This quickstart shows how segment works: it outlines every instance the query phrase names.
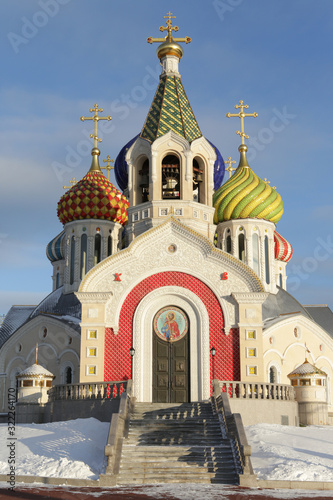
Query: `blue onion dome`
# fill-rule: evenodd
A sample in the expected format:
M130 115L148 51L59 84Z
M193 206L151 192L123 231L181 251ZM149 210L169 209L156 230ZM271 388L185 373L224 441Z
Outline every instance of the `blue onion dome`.
M64 259L64 252L63 241L65 233L65 231L63 231L51 240L47 246L46 251L47 258L52 262L56 262L56 261Z
M207 139L209 143L213 148L216 154L217 158L214 164L214 189L215 191L219 189L222 184L225 172L225 166L223 158L219 150L212 143L212 142Z
M138 134L125 145L121 150L116 158L114 167L115 177L119 187L123 192L127 188L128 184L128 166L126 161L125 156L128 150L135 141L139 136L141 134Z

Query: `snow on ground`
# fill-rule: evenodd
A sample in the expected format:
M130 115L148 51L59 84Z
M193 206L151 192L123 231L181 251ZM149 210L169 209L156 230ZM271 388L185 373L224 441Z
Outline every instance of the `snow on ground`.
M98 479L99 474L104 471L104 447L107 440L110 424L102 422L94 418L67 421L44 424L20 424L16 426L15 435L17 439L15 448L16 460L16 475L32 475L48 477L81 478L86 479ZM6 446L0 446L0 474L7 474L9 470L8 459L10 449ZM0 424L0 442L9 444L11 439L8 433L7 424Z
M252 465L259 479L282 480L321 481L333 481L333 427L325 426L291 427L274 424L257 424L245 428L249 443L252 447Z
M109 423L104 423L92 418L45 424L19 424L16 428L16 475L32 475L48 477L60 477L90 479L97 479L100 473L104 472L105 464L104 451L109 429ZM303 428L270 424L260 424L246 427L248 442L252 447L252 461L255 472L260 479L272 479L314 481L333 481L333 427L321 426L311 426ZM9 448L5 446L0 446L0 474L7 474L9 470L8 460ZM10 443L7 425L0 423L0 440L1 444Z

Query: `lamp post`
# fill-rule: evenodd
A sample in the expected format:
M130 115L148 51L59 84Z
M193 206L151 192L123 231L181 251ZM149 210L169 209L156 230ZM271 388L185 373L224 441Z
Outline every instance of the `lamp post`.
M212 356L212 369L213 373L212 380L212 387L214 384L215 374L215 370L214 359L216 354L216 350L213 346L210 351Z
M133 346L132 345L129 351L131 356L131 380L133 376L133 359L135 352L135 350Z

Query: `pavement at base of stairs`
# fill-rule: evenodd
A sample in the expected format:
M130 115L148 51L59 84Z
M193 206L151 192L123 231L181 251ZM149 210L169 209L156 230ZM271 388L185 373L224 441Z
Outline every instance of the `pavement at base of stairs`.
M182 484L184 485L174 485L167 491L164 485L154 485L117 487L109 488L83 488L51 486L46 486L40 487L36 485L27 486L23 485L16 486L12 492L5 488L0 488L0 500L14 499L31 500L42 500L46 499L57 500L106 500L110 498L114 500L184 500L193 499L204 496L206 500L273 500L286 499L309 500L310 498L318 500L326 500L332 497L332 492L293 490L283 490L253 489L218 485L206 486L204 491L192 491L192 497L189 486L198 486L194 485ZM183 494L180 487L184 487Z

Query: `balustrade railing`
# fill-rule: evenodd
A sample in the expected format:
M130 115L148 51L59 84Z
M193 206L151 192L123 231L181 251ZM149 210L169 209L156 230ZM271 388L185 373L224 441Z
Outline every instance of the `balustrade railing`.
M87 383L75 384L57 385L51 388L48 392L50 402L57 400L71 400L94 399L120 399L123 392L126 392L127 386L127 381L109 381L111 382Z
M237 382L233 381L219 381L221 392L227 393L230 398L237 399L251 399L274 400L294 401L295 397L294 389L291 385L285 384L263 383Z

